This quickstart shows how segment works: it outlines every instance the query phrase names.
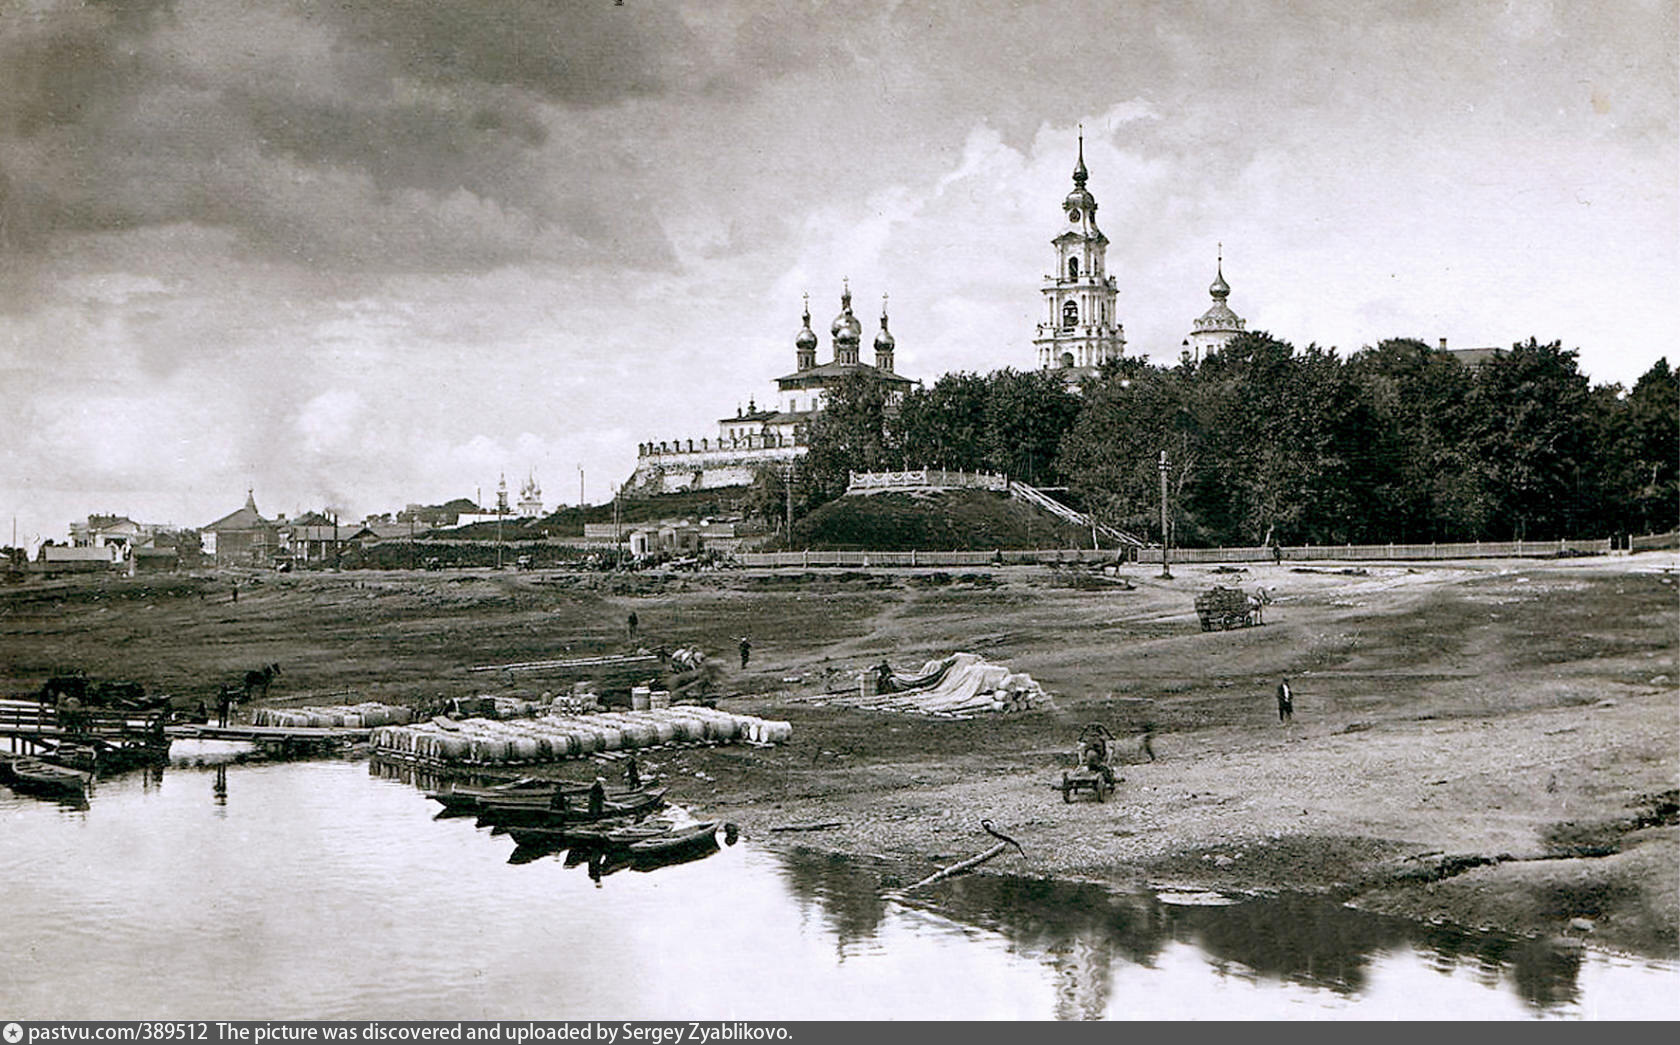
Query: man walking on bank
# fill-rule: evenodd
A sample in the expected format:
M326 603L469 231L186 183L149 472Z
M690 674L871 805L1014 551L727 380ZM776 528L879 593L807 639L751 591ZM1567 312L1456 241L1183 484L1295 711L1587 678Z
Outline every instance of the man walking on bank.
M751 645L747 637L742 637L739 643L740 665L742 669L746 668L748 664L751 650Z
M1279 718L1281 723L1292 723L1293 705L1293 695L1289 680L1285 677L1278 686L1276 693Z

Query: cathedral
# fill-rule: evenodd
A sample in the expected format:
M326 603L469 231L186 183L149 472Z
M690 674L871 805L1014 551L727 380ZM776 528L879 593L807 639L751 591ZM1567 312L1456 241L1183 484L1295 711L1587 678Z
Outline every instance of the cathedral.
M807 426L822 409L831 389L848 376L861 375L880 384L889 403L899 401L917 383L895 372L896 340L888 328L887 299L883 293L880 327L873 340L874 365L862 361L863 325L854 313L850 283L843 283L839 311L830 326L831 359L818 363L819 338L812 326L809 295L805 299L802 325L793 340L795 370L775 379L775 395L761 407L754 396L732 416L718 419L716 436L639 443L637 467L625 487L628 493L652 494L748 485L761 466L786 467L804 453ZM1090 188L1080 135L1072 189L1060 203L1065 225L1053 239L1054 271L1043 278L1040 289L1044 310L1034 338L1038 368L1060 374L1071 389L1098 373L1101 365L1122 357L1127 343L1117 307L1118 283L1105 264L1108 239L1097 222L1098 203ZM1182 350L1198 359L1217 351L1246 327L1226 303L1231 289L1223 277L1221 247L1211 288L1212 306L1194 322Z
M896 373L894 366L895 339L888 328L887 299L883 294L880 327L873 340L874 365L861 360L862 324L854 313L849 283L843 283L840 311L830 326L832 359L817 363L818 337L813 328L807 294L801 328L794 338L795 370L776 379L776 397L761 409L754 398L733 416L719 419L716 439L705 438L643 443L638 446L638 464L626 488L630 492L663 493L751 484L756 470L764 465L783 467L804 453L806 426L822 409L829 391L850 375L861 375L881 386L889 403L898 401L917 383Z

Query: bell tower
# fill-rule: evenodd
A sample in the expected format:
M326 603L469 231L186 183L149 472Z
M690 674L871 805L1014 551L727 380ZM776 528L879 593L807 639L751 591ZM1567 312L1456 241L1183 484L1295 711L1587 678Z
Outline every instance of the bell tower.
M1070 383L1095 374L1099 365L1123 355L1125 339L1116 311L1117 287L1115 279L1107 274L1105 257L1108 240L1096 223L1097 202L1086 186L1089 176L1083 160L1083 141L1080 133L1078 159L1073 172L1073 189L1062 202L1065 229L1051 241L1056 251L1056 270L1045 277L1041 290L1045 310L1034 340L1040 369L1063 372Z

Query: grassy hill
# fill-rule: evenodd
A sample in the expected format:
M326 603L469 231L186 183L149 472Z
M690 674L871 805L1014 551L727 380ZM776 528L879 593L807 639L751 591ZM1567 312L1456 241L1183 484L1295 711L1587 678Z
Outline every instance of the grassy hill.
M889 493L838 498L795 522L793 547L825 550L977 550L1038 548L1057 549L1090 546L1090 533L1002 494L971 490L954 490L935 493Z

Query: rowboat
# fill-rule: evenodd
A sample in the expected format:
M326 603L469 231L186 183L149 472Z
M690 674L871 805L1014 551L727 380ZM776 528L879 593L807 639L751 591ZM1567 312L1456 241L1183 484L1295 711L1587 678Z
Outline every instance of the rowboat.
M692 852L696 853L717 848L716 833L720 825L717 821L709 821L682 828L674 829L655 836L629 843L628 850L638 861L651 860L662 860Z
M32 757L18 757L0 760L0 780L17 792L56 796L80 796L85 794L86 787L91 777L87 773L51 764Z
M547 803L535 804L523 801L492 800L481 804L479 819L481 825L561 827L624 818L638 818L663 806L665 790L661 790L635 793L620 800L606 799L599 812L591 812L586 802L570 802L566 809L556 809Z
M635 842L659 837L673 829L668 823L628 825L613 827L541 826L526 826L510 828L508 832L519 846L569 846L587 848L625 848Z
M586 796L593 785L573 782L523 778L516 781L490 787L458 785L448 789L427 792L427 797L444 805L443 814L451 816L462 816L481 812L485 804L548 806L557 791L564 791L569 798ZM608 800L623 802L645 792L658 778L646 778L639 787L607 791Z

